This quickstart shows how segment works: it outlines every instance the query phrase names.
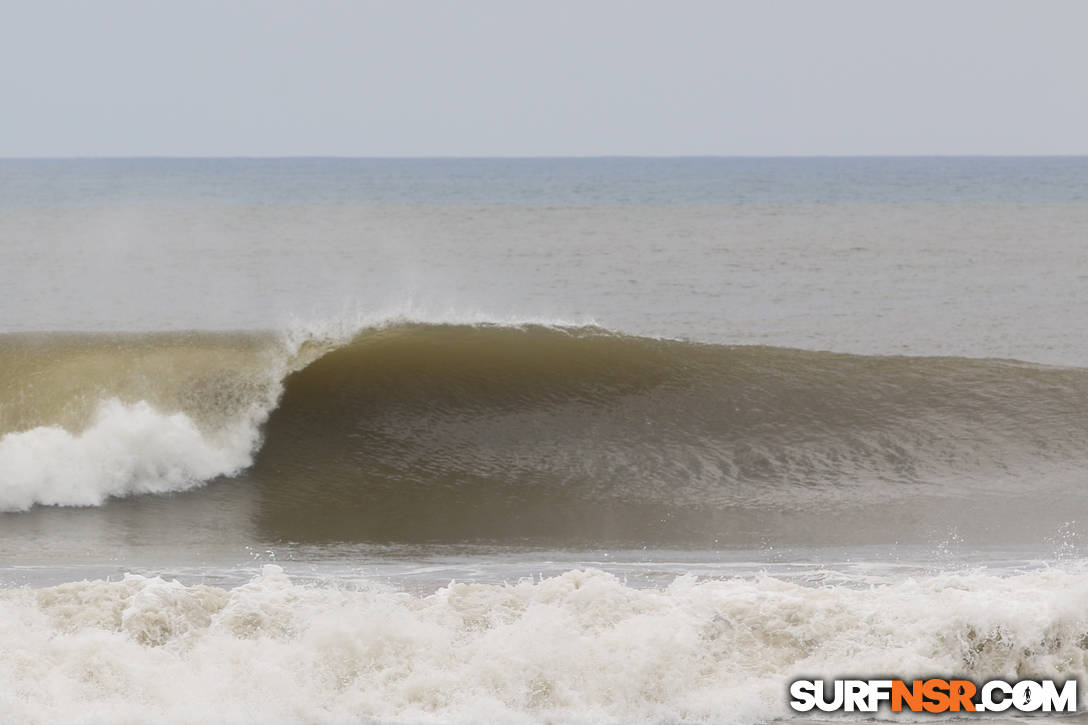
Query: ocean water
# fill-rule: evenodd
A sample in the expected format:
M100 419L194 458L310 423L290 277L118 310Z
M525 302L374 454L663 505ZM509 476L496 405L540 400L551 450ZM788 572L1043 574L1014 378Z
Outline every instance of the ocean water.
M1088 414L1088 158L691 159L278 159L0 160L0 722L761 723L789 717L787 683L798 677L855 675L1088 678Z

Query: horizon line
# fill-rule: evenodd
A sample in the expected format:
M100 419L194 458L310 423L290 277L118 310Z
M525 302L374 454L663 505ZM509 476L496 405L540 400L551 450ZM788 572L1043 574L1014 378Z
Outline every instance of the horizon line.
M1088 158L1088 153L1050 154L967 154L679 154L673 155L651 154L551 155L353 155L319 154L245 155L186 155L152 154L115 155L0 156L0 161L94 161L117 160L356 160L383 161L498 160L671 160L679 159L754 160L855 159L1006 159L1029 158Z

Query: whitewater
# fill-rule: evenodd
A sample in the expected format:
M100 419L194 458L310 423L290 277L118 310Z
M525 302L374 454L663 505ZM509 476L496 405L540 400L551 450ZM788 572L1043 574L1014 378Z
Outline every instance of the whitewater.
M418 598L371 583L352 588L298 586L272 564L247 583L229 590L129 574L119 581L82 582L0 594L0 633L6 644L0 675L7 718L24 722L135 723L142 722L245 721L315 723L370 722L750 722L789 715L784 696L790 680L815 672L893 672L908 677L951 671L974 679L1070 676L1083 673L1088 649L1088 575L1055 569L1004 577L968 572L905 580L878 586L810 586L765 576L714 582L683 575L662 589L637 589L600 570L580 570L545 579L495 584L454 583ZM33 705L22 693L36 692Z
M793 679L849 677L1075 678L1088 683L1088 502L1083 493L1088 455L1088 343L1082 337L1088 166L1083 159L141 160L0 161L0 722L149 723L768 723L789 719L788 685Z

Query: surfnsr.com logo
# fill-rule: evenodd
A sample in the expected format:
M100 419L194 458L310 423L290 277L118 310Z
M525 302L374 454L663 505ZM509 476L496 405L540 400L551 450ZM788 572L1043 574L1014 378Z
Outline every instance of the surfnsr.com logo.
M908 681L893 679L796 680L790 686L790 705L796 712L808 712L815 709L825 712L876 712L886 703L894 713L903 711L935 713L954 712L1002 712L1011 709L1022 712L1075 712L1077 708L1077 680L1067 680L1059 687L1054 680L1024 680L1012 683L994 679L978 685L969 680L932 678Z

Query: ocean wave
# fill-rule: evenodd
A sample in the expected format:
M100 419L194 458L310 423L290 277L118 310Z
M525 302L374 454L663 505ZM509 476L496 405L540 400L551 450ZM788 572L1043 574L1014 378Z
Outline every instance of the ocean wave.
M6 645L0 664L0 714L24 723L250 722L305 723L376 722L644 723L671 722L757 723L788 715L787 694L791 679L880 673L908 679L943 674L973 679L1084 678L1088 672L1088 576L1055 569L1002 577L978 570L891 581L875 586L809 586L767 577L707 581L684 575L661 589L637 589L600 570L575 570L550 578L506 584L452 583L427 596L414 596L373 583L352 589L295 585L278 566L268 566L249 583L231 590L127 574L121 581L81 581L48 588L0 590L0 638Z
M113 496L187 489L218 477L242 474L262 491L262 522L282 539L435 539L586 536L632 540L717 539L724 533L755 535L775 514L809 511L818 526L821 512L886 509L888 519L939 500L990 506L996 528L1000 507L1011 517L1031 506L1043 486L1065 485L1084 462L1088 432L1088 371L998 360L861 356L778 348L727 346L629 336L595 327L422 323L394 320L349 333L284 336L259 333L191 333L111 336L52 335L0 337L0 360L10 372L0 392L0 508L23 509L34 504L89 505Z

